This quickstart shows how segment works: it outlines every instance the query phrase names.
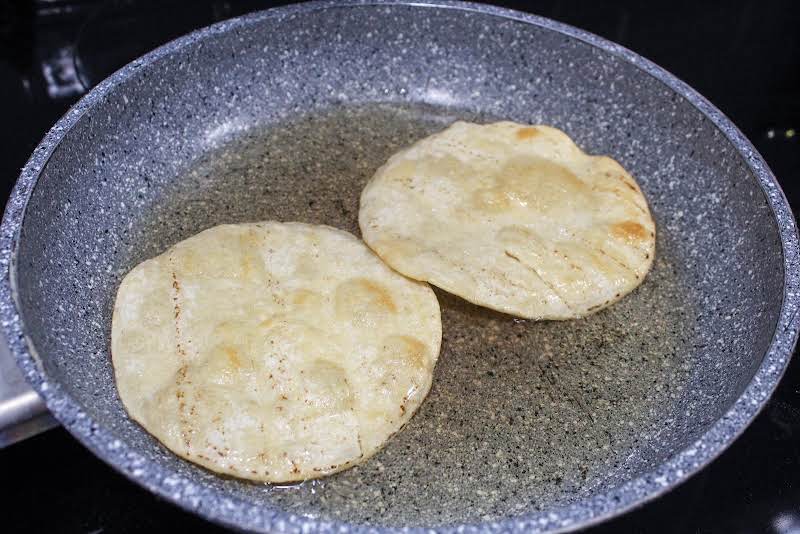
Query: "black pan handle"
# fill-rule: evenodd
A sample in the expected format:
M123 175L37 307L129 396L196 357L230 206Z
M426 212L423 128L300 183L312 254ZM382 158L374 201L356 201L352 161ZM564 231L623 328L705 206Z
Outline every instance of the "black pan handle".
M0 448L2 448L54 427L58 424L48 411L42 399L31 387L24 378L8 348L5 338L0 335Z

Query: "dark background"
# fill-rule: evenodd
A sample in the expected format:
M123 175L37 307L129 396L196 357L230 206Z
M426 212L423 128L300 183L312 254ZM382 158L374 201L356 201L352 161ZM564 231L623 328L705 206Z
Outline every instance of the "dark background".
M674 1L546 0L494 3L542 15L583 28L620 43L671 71L711 100L754 142L777 176L797 214L800 200L800 8L798 0L706 2ZM154 1L41 0L34 2L0 0L0 193L5 199L26 159L47 130L83 93L128 61L173 38L222 19L288 2L199 0L194 2ZM800 360L795 359L775 394L760 416L734 445L706 469L669 494L609 523L590 530L591 534L638 532L754 533L767 532L800 534ZM6 496L1 500L0 532L130 532L187 529L200 533L220 530L159 500L113 471L59 428L0 451L0 477Z

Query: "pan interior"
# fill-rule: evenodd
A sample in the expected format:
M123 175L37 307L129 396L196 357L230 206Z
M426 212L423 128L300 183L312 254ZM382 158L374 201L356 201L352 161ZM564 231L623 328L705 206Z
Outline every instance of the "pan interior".
M724 138L700 113L645 74L582 43L521 23L498 23L452 11L430 12L419 25L413 8L399 6L369 13L315 14L305 21L261 21L232 35L218 34L200 52L182 53L153 66L152 76L136 77L86 115L67 134L42 173L27 209L17 255L17 281L22 316L49 381L72 397L97 424L144 455L160 473L180 473L213 490L261 506L314 517L380 525L433 525L493 519L577 502L636 478L687 446L720 417L749 382L773 333L782 287L780 244L767 204L752 175ZM173 456L126 416L114 388L108 349L111 311L118 282L131 267L179 240L215 224L272 219L324 223L357 233L358 196L365 182L390 154L460 118L479 122L500 118L561 126L589 152L614 155L637 177L651 205L658 228L656 263L642 286L615 306L580 321L533 323L482 309L438 290L445 335L430 395L408 426L366 464L322 480L283 487L251 484L217 476ZM334 83L324 78L304 93L280 93L271 84L286 84L294 71L292 56L263 56L262 39L287 39L299 32L335 32L361 36L332 42L306 73L329 61L344 69L375 74L392 61L409 61L403 85L374 76L366 92L341 80L324 102L315 99ZM429 40L438 31L449 57L436 72L412 69L425 54L441 59L430 47L412 48ZM510 41L539 53L527 70L503 60ZM363 45L365 26L384 29L377 52ZM470 39L488 25L493 29L478 51ZM475 79L490 71L493 78L476 97ZM287 71L268 78L254 75L258 68ZM404 57L398 42L413 49ZM210 79L198 85L198 71ZM228 52L252 57L229 59ZM594 79L581 69L603 74Z
M273 500L294 511L358 522L380 521L390 524L428 524L496 518L533 508L540 509L584 495L623 476L634 455L654 437L665 417L669 417L689 380L695 314L686 281L678 275L668 232L659 245L658 261L641 289L609 310L579 321L535 323L483 309L441 291L436 291L442 307L443 346L430 395L414 419L374 459L361 466L320 481L263 490ZM230 222L266 219L298 220L335 225L358 235L358 199L361 190L376 168L398 149L459 119L486 121L491 117L427 106L368 105L322 111L248 134L203 158L144 216L132 239L131 266L199 228Z

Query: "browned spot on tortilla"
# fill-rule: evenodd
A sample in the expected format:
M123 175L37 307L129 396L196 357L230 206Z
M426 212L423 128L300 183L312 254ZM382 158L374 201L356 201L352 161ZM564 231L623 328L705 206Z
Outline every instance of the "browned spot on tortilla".
M398 237L392 237L375 241L372 247L383 259L389 262L418 254L420 250L418 245L409 239Z
M186 411L185 392L183 388L185 384L191 384L191 380L187 378L188 371L187 356L186 350L181 342L182 335L179 321L181 313L180 300L180 294L181 286L178 280L175 270L171 272L173 293L172 296L174 312L175 346L176 353L181 361L184 362L178 370L175 377L176 395L178 402L180 432L182 440L187 448L191 448L191 436L193 432L190 422L187 417ZM194 404L192 404L190 411L190 415L194 414Z
M611 230L614 235L623 239L634 241L644 239L647 235L646 229L640 224L634 221L623 221L612 226Z
M180 290L180 285L177 279L176 273L173 270L172 275L173 283L172 281L173 295L173 299L174 317L176 320L180 317L181 309L179 303L178 297ZM176 331L180 330L176 321Z
M259 327L264 328L270 328L275 322L275 320L274 316L273 316L259 323Z
M637 191L638 189L636 185L629 178L623 171L619 173L613 173L615 174L606 173L606 176L613 176L620 180L624 184L633 191Z
M368 290L375 300L378 303L383 307L392 312L396 312L397 310L396 306L388 291L381 285L365 279L360 282L363 284L364 288Z
M341 283L336 290L335 299L336 313L341 317L356 317L364 314L383 313L397 313L397 308L388 289L382 285L365 278L354 278Z
M301 289L292 293L291 298L292 303L296 305L312 304L316 301L320 299L320 295L312 291Z
M246 279L262 270L262 261L258 252L258 246L262 241L257 231L252 227L238 237L241 248L244 252L244 256L241 260L241 273Z
M405 415L406 411L407 411L406 406L407 403L409 399L409 395L417 388L416 384L415 383L413 387L414 389L413 390L409 390L409 393L406 393L402 398L400 407L401 415Z
M426 366L427 349L426 345L414 337L403 335L399 336L393 336L386 342L388 346L394 348L399 356L406 360L415 368L422 368Z
M540 133L538 129L534 127L524 127L517 130L516 135L517 139L523 140L532 138L536 136Z
M225 347L224 351L227 357L230 362L235 368L239 368L241 366L241 362L235 349L229 347Z

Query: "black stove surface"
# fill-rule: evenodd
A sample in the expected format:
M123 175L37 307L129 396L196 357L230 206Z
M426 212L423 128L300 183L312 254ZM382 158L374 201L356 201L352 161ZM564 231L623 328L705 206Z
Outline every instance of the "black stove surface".
M576 25L620 43L663 66L711 99L754 143L774 171L797 215L800 202L800 4L795 0L776 0L715 2L610 0L542 0L529 2L493 2ZM219 20L287 2L199 0L193 2L161 1L40 0L33 2L0 0L0 193L7 196L23 164L46 131L83 93L122 65L170 39ZM695 532L699 533L762 532L800 533L800 359L795 358L770 403L733 446L703 471L672 492L624 516L589 530L592 534L630 532ZM155 497L111 469L59 428L0 451L0 476L6 489L0 530L18 532L132 532L189 529L200 533L221 530Z

